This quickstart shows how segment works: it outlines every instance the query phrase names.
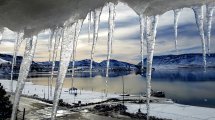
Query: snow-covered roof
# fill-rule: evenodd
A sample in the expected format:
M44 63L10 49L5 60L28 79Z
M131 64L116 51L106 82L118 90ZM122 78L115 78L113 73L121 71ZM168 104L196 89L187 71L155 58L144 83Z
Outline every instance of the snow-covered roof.
M0 17L5 19L0 19L0 28L6 27L13 31L20 31L25 30L25 35L29 36L33 34L36 34L42 30L52 28L58 26L62 26L68 19L72 23L80 19L85 19L89 11L105 6L107 2L112 2L116 3L120 1L121 2L126 4L134 10L138 14L145 13L143 14L149 15L162 14L167 11L184 7L190 7L194 5L199 5L211 2L214 2L214 0L206 0L208 1L202 0L3 0L3 2L0 2Z

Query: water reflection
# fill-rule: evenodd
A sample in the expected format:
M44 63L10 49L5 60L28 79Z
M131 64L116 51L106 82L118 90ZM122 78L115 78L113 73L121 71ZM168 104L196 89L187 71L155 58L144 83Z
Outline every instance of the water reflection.
M179 103L198 106L202 106L211 107L215 108L215 95L213 91L215 91L215 73L215 69L211 69L206 72L200 70L196 70L180 69L182 70L166 71L154 71L152 77L152 89L156 91L164 91L167 98L170 98ZM97 74L92 78L86 77L90 75L86 72L87 76L85 73L80 73L83 75L74 78L74 87L80 89L91 90L101 92L103 92L105 88L105 82L108 78L109 83L108 82L109 88L109 92L114 93L122 94L123 85L121 75L109 78L103 77L106 75ZM146 92L146 80L144 76L137 75L133 74L126 74L124 77L124 88L125 94L134 94L138 95ZM31 81L36 84L48 85L47 84L48 77L36 77L31 79ZM64 83L64 88L71 88L71 79L68 75ZM85 77L81 77L81 76L85 76Z
M156 80L175 81L177 80L182 81L191 81L195 82L200 81L208 81L215 80L214 70L215 71L214 69L211 69L209 67L205 73L204 69L200 68L196 69L185 69L181 68L183 69L169 70L154 71L152 74L152 77Z

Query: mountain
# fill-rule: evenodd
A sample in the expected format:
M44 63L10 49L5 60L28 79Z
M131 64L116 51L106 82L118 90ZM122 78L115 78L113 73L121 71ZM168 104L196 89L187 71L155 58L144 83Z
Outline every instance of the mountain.
M110 68L114 68L118 67L119 69L119 67L124 68L135 68L135 66L136 65L125 62L112 59L110 61ZM103 68L106 68L107 64L107 60L103 60L105 61L100 62L100 66Z
M137 67L133 64L132 64L125 62L112 59L110 61L110 69L120 71L126 71L135 70L136 68ZM51 71L52 63L53 62L44 61L46 62L38 62L32 61L31 70L32 71L36 71L40 72ZM89 70L90 66L90 59L83 59L85 60L75 61L75 67L76 69L81 71L84 70ZM93 69L96 70L101 71L105 71L106 69L106 64L107 60L105 60L99 63L94 61L93 62ZM13 59L13 57L12 55L4 54L0 54L0 63L3 62L9 62L11 64ZM21 56L17 56L17 59L16 66L14 66L15 71L17 71L18 73L23 57ZM55 61L55 69L56 71L59 67L60 63L59 61ZM69 69L71 70L72 66L72 60L69 65ZM8 65L9 67L9 69L11 69L11 65Z
M87 68L88 67L89 69L91 60L89 59L83 59L85 60L75 61L75 67L86 67ZM100 64L94 61L93 60L93 64L92 64L94 68L96 68L100 67ZM70 67L72 67L72 61L70 64Z
M132 70L136 68L134 64L132 64L125 62L120 61L111 59L110 62L110 68L114 69L118 68L125 69L132 69ZM85 60L75 61L75 68L81 70L89 70L90 66L90 61L92 60L88 59L83 59ZM105 60L99 63L94 61L93 62L93 68L97 70L106 70L106 63L107 61ZM48 62L36 62L40 65L48 67L49 66L50 68L51 64ZM55 68L56 70L59 66L59 61L56 61L55 64L56 64L56 68ZM69 67L70 70L72 67L72 62L70 62Z
M158 56L154 56L153 61L153 67L156 69L173 69L178 68L197 67L202 67L203 65L203 59L202 54L198 53L193 53L195 54L189 54L173 55L168 55ZM207 60L207 67L215 67L215 54L211 54L209 57L208 54L206 58ZM144 65L146 65L146 57L144 60ZM141 61L140 63L137 65L141 65Z
M9 72L10 71L10 67L11 65L9 61L4 60L0 58L0 75L2 75Z
M0 54L0 59L2 59L8 61L12 63L13 59L13 56L12 55L4 54ZM22 56L17 56L16 59L16 64L21 64L22 60Z
M0 66L2 64L9 63L11 63L7 61L0 58Z

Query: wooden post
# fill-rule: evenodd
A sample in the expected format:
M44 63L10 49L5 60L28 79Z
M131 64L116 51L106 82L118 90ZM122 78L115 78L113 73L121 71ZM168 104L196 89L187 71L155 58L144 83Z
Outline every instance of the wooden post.
M22 120L26 119L25 118L25 109L24 107L23 114L23 119Z
M123 106L124 104L124 98L125 94L124 89L124 79L122 75L122 79L123 89Z

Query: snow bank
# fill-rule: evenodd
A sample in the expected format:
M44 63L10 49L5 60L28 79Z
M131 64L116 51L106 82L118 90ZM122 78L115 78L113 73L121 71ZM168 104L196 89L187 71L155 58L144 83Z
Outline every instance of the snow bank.
M184 105L173 103L167 103L161 104L157 103L153 103L151 104L150 105L150 114L151 116L155 116L160 118L164 118L176 120L211 120L215 120L215 109L213 108L198 107L194 106ZM139 106L141 105L136 104L132 104L126 103L125 105L127 106L128 110L128 112L132 113L136 113L140 107ZM141 107L141 111L145 113L146 113L146 108L144 104L142 104Z
M62 91L61 96L60 98L64 100L62 101L69 103L69 104L76 103L79 101L81 101L83 103L92 103L99 102L105 100L109 98L112 98L119 97L119 95L113 94L108 94L108 98L107 96L106 98L104 93L81 90L78 90L77 93L78 93L77 96L72 95L74 94L69 94L68 89L69 88L63 88ZM34 95L35 94L42 98L44 98L48 99L48 88L47 86L35 85L34 84L30 82L26 82L22 94L30 95ZM6 90L6 91L10 91L10 80L0 80L0 81ZM17 82L18 81L14 81L13 88L15 90ZM49 97L50 100L53 100L54 94L54 92L52 96L53 97ZM54 86L52 89L54 90Z

